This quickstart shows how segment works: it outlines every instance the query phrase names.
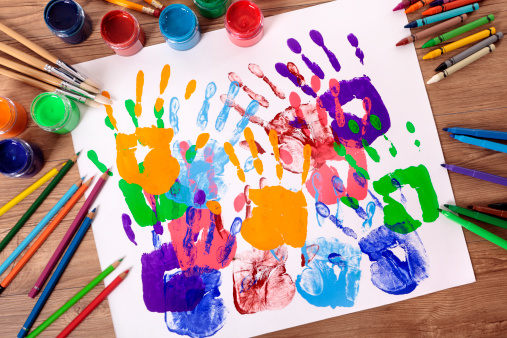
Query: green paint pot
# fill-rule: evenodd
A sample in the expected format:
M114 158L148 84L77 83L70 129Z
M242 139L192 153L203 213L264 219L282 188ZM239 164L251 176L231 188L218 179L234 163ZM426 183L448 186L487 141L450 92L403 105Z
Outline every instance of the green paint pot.
M75 102L60 94L47 92L39 95L33 100L30 110L33 120L42 129L59 134L63 134L71 132L77 125L80 119L80 112L78 107Z
M224 15L231 3L231 0L193 0L199 13L204 17L209 18L216 18Z

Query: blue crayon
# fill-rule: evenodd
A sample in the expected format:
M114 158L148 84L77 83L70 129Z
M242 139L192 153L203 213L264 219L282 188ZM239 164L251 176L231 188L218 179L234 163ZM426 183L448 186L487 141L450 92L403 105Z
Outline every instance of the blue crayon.
M456 127L454 128L443 128L443 130L453 134L473 136L483 138L496 139L503 140L507 140L507 132L495 131L490 130L474 129Z
M464 143L465 143L493 150L495 151L507 153L507 145L481 139L479 139L467 136L450 134L450 136L455 139Z
M419 27L440 21L455 17L462 14L471 12L475 11L479 9L479 3L475 3L473 4L461 7L448 11L437 14L421 19L416 20L411 22L404 26L406 28L414 28Z

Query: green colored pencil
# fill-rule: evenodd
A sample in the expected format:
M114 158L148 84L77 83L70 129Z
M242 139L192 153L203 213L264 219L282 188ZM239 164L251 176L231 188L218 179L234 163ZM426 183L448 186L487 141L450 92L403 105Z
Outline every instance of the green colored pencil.
M71 307L83 297L90 291L106 277L115 270L123 259L122 258L109 266L96 277L86 286L74 296L69 300L60 308L47 319L38 327L27 336L27 338L30 338L38 336L41 333L48 327L57 319Z
M48 185L35 201L9 232L5 237L0 243L0 252L4 249L20 229L33 214L51 192L75 163L79 154L78 152L67 162L59 172Z
M482 228L478 226L473 223L463 219L456 215L450 212L439 209L440 213L449 219L457 223L463 227L483 238L507 250L507 241Z
M432 47L443 42L476 28L487 23L494 21L494 15L491 14L489 15L464 25L458 28L443 34L428 41L421 47L424 48Z
M445 207L459 214L467 216L484 222L490 224L503 228L507 229L507 221L498 218L490 215L473 210L468 209L452 205L447 205L446 203Z

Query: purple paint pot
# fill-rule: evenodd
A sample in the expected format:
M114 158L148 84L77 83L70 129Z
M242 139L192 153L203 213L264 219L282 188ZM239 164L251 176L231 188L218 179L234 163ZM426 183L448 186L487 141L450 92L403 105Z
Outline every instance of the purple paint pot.
M43 166L43 162L44 160L42 152L38 146L20 139L14 138L0 140L0 174L9 177L18 177L29 178L39 173Z

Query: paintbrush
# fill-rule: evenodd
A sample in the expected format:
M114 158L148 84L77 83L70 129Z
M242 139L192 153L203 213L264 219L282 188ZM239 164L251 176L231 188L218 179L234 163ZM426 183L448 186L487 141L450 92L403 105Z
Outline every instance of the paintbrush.
M38 59L24 52L0 42L0 50L34 67L44 71L57 77L69 83L71 83L83 89L93 93L99 93L99 90L83 82L77 78L68 74L64 71L60 69L53 67Z
M48 51L29 40L0 22L0 30L7 34L39 55L45 59L60 67L68 73L73 76L79 79L85 83L89 85L98 89L99 85L98 84L58 58Z
M75 100L95 108L101 107L101 104L92 100L64 90L55 87L51 85L45 83L25 76L20 74L15 73L0 67L0 74L20 81L33 86L49 92L53 92L61 94L67 97Z
M110 99L102 95L98 94L91 94L84 90L72 84L45 73L23 65L4 58L0 56L0 64L17 71L23 74L28 75L36 79L43 81L47 83L78 94L103 104L111 105L114 103Z
M156 9L152 9L126 0L104 0L111 3L127 8L146 14L151 15L158 18L160 15L160 10Z

